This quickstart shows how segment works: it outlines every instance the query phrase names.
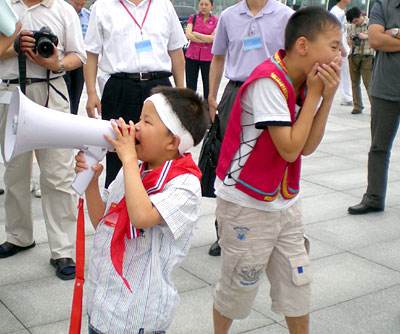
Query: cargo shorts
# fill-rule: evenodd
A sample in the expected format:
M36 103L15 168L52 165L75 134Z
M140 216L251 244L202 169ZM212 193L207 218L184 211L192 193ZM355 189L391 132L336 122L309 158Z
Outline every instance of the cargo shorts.
M270 295L272 302L272 310L287 317L298 317L308 314L310 310L311 288L310 290L311 277L309 257L305 247L304 230L301 220L301 213L299 201L289 208L275 212L268 212L242 206L217 198L217 205L216 214L219 226L220 243L222 251L222 263L221 276L216 286L214 298L214 307L220 314L231 319L243 319L249 315L260 284L261 275L266 272L271 286Z

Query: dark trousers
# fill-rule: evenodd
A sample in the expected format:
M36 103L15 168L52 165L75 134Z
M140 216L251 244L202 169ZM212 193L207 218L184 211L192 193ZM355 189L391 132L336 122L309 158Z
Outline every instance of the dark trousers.
M239 82L229 81L225 88L221 99L218 105L218 113L220 124L221 138L223 138L227 125L232 108L238 92L241 86Z
M84 84L83 66L72 71L67 72L64 76L67 86L69 96L70 100L70 109L71 113L76 115L78 112L80 100Z
M201 71L203 86L203 96L206 101L208 99L209 89L209 74L210 66L211 62L207 61L199 61L186 58L186 64L185 62L186 70L186 86L192 90L197 91L197 86L199 70Z
M392 145L398 129L400 117L400 101L392 101L371 97L371 144L368 162L368 187L364 199L368 205L384 209L387 184L388 169Z
M102 119L108 120L113 119L117 119L121 116L127 123L130 119L135 123L139 121L140 116L143 104L145 99L150 96L150 92L153 87L160 86L172 86L168 78L144 81L136 81L132 79L111 77L107 82L105 86L101 101L102 109ZM116 153L112 152L108 152L106 158L106 176L105 187L108 187L110 183L114 180L122 165Z

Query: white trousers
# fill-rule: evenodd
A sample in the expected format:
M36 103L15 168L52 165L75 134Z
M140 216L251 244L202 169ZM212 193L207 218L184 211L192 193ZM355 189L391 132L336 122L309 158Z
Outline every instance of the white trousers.
M341 79L339 87L341 95L341 102L353 102L352 93L352 89L350 73L349 68L349 62L347 57L342 57L341 75Z

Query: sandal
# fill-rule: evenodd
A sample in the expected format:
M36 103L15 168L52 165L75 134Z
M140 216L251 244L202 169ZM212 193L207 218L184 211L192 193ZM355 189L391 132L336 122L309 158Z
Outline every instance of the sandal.
M56 276L61 279L64 280L71 280L75 278L75 268L76 270L75 262L70 258L60 258L58 259L50 259L50 263L56 270Z

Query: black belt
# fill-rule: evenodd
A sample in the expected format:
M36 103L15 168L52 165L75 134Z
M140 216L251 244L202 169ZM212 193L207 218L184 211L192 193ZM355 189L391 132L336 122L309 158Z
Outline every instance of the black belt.
M244 82L242 81L235 81L231 80L228 82L236 87L240 87L242 86Z
M43 82L47 82L47 79L45 78L26 78L26 85L29 85L35 83ZM12 79L8 80L6 79L2 81L7 85L10 84L19 84L19 79ZM54 80L60 78L58 77L53 77L48 80Z
M157 71L153 72L148 72L142 73L144 72L134 73L123 73L125 72L111 74L112 79L113 78L124 79L130 79L136 81L145 81L161 79L170 77L172 74L171 72L163 71Z

